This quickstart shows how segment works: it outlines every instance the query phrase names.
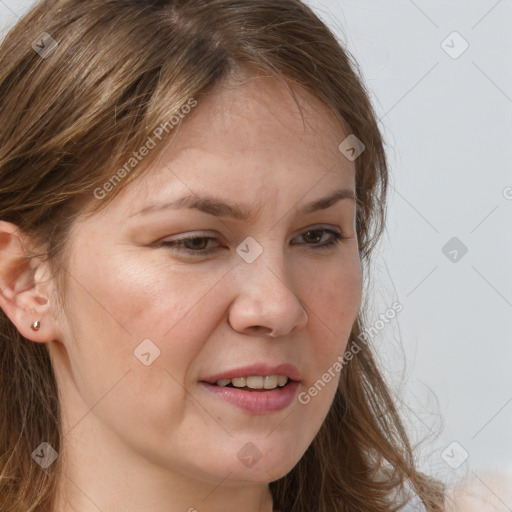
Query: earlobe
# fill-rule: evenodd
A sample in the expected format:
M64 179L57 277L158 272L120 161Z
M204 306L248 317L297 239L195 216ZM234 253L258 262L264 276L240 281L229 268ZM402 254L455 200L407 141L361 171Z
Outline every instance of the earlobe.
M35 342L47 342L53 340L55 335L53 321L50 308L51 280L42 281L42 276L47 274L47 266L38 259L27 260L29 253L27 249L30 245L30 240L16 225L0 220L0 307L16 327L22 336Z

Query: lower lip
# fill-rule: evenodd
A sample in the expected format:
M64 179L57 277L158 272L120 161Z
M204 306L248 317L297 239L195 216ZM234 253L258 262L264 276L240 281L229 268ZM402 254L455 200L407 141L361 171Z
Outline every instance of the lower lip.
M270 390L256 390L252 391L231 387L223 387L201 381L200 384L228 402L237 407L253 414L267 414L279 411L285 409L293 400L297 393L299 382L295 381L289 381L287 385L283 387Z

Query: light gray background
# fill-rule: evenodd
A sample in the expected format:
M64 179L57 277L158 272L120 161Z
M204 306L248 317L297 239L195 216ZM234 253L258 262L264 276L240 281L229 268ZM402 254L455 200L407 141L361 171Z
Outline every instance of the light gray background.
M390 204L387 231L375 259L371 315L375 322L397 299L404 308L373 340L396 390L401 392L408 407L403 407L414 441L423 441L417 448L423 468L448 479L472 474L484 479L484 469L512 470L512 129L512 0L460 0L456 1L370 0L359 1L311 0L310 4L341 39L358 63L376 109L386 142L391 172ZM28 0L0 0L0 27L2 35L33 2ZM453 59L440 45L455 30L470 44L463 54ZM455 262L443 254L442 246L456 236L469 250ZM454 53L462 46L453 37L446 40ZM456 469L451 468L463 459L464 449L470 457ZM457 444L444 451L454 440Z

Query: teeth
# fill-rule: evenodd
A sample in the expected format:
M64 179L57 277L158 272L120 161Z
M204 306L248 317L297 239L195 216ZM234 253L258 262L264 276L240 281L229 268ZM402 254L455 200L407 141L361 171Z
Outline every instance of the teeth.
M231 379L231 381L234 387L245 387L246 385L246 378L244 377L240 377L242 378L235 378Z
M263 381L262 384L264 389L272 389L277 387L279 378L278 376L266 376Z
M279 375L280 376L275 375L273 376L251 376L229 379L221 379L216 382L216 385L223 387L227 387L230 383L235 387L240 388L247 387L251 389L274 389L278 387L282 387L286 385L289 379L285 376Z
M263 389L264 381L264 377L256 376L250 376L246 378L247 383L246 386L252 389Z

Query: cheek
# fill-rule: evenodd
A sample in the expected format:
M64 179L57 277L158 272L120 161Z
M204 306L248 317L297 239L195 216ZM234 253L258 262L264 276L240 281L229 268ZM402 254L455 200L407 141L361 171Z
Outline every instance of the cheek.
M340 361L346 348L351 331L359 311L362 292L362 281L359 263L355 261L353 265L347 265L332 269L322 277L318 275L314 283L308 287L307 298L308 296L310 336L311 343L306 352L311 365L311 372L304 381L298 399L304 415L308 418L309 434L314 435L319 430L328 412L334 398L342 369Z
M306 304L310 310L308 314L310 327L313 331L312 336L315 346L316 358L320 365L319 371L325 371L325 364L329 365L345 348L353 325L357 317L361 303L362 291L362 278L358 260L345 265L333 266L322 274L317 274L314 280L309 282L304 295Z
M172 270L160 261L141 265L142 257L130 258L126 254L108 257L102 256L92 260L75 260L71 269L67 290L69 306L67 314L71 332L67 334L68 341L66 345L72 376L85 401L93 405L116 382L130 369L129 380L141 390L146 390L149 396L155 396L154 390L166 386L165 381L169 381L172 393L167 393L167 397L176 395L176 382L183 382L188 367L197 354L212 328L208 306L217 283L222 276L201 275L201 279L194 279L191 271ZM151 366L145 366L141 360L148 351ZM137 398L132 396L128 402L137 402Z
M114 327L119 329L123 336L134 340L148 338L164 343L170 338L174 338L176 333L182 334L192 315L205 311L214 294L217 286L223 286L221 273L203 272L199 275L195 265L176 265L164 258L152 258L150 254L134 253L130 255L121 252L101 261L96 268L85 271L81 277L81 282L87 282L87 291L79 299L92 304L88 315L95 323L104 321ZM194 334L194 330L187 329L189 336ZM200 328L202 324L195 324Z
M197 405L189 396L184 386L188 369L210 335L217 319L212 316L212 295L217 287L226 283L218 280L223 276L201 275L200 279L192 279L192 273L173 271L154 265L141 265L127 259L123 262L114 258L96 267L78 266L68 286L69 305L68 319L76 336L65 345L69 355L70 374L78 393L87 406L79 417L94 407L94 414L133 444L143 449L145 441L139 437L138 432L152 432L156 438L167 436L169 429L177 430L186 417L202 417ZM149 352L150 365L144 365L142 354ZM137 349L145 339L144 352Z

